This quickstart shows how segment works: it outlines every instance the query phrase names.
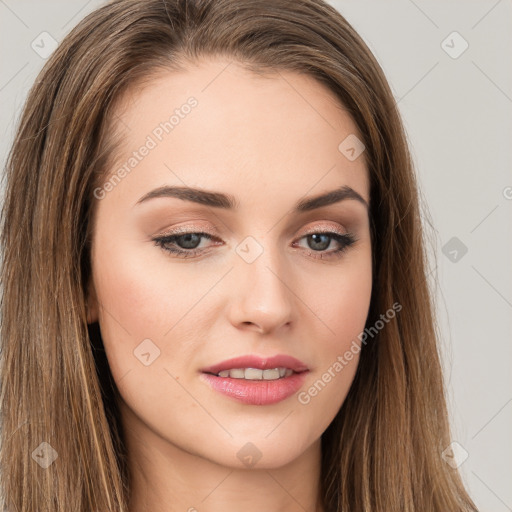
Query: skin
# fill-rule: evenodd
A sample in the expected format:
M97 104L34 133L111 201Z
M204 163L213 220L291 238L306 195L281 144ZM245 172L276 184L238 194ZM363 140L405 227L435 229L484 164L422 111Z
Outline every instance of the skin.
M345 399L358 365L358 354L307 404L300 404L296 394L273 405L247 405L216 392L200 379L200 369L235 356L289 354L304 362L310 370L301 391L309 389L350 346L364 328L371 296L371 244L368 213L364 203L351 199L304 213L290 212L298 200L349 185L369 203L369 181L364 155L351 162L337 148L349 134L359 134L354 122L327 88L308 76L286 71L262 78L227 60L211 59L189 67L186 72L162 72L140 89L128 92L117 109L117 119L124 138L117 163L122 166L153 130L192 95L199 103L118 183L97 202L91 258L93 271L88 296L88 322L99 322L108 361L122 399L120 406L133 478L130 512L277 510L283 511L324 510L319 497L321 437ZM176 198L155 198L136 205L144 194L163 185L191 186L231 194L241 203L238 212L203 206ZM200 238L201 255L185 259L169 254L151 239L180 227L212 234L216 239ZM319 249L305 236L312 231L352 233L358 240L337 256L332 252L340 246L332 237ZM258 241L264 252L249 264L235 250L248 235ZM161 354L147 367L133 353L145 338L159 348ZM236 455L250 441L262 456L251 468Z

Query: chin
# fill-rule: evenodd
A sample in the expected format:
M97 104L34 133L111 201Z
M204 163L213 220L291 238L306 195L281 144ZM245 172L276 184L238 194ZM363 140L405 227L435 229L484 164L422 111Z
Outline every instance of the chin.
M216 462L225 466L238 469L275 469L283 467L301 457L308 448L306 440L302 443L298 440L285 435L281 436L275 436L271 434L266 437L259 433L252 436L248 436L235 440L231 440L230 445L215 458Z

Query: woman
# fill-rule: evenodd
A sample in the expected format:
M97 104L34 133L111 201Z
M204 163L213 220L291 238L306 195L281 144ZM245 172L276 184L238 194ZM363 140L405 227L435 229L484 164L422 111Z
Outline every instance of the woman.
M61 42L30 92L8 163L2 234L2 488L5 511L281 510L350 511L476 511L456 471L442 459L450 438L431 300L426 281L426 264L415 177L399 113L382 70L360 37L339 13L322 1L180 0L116 0L90 14Z

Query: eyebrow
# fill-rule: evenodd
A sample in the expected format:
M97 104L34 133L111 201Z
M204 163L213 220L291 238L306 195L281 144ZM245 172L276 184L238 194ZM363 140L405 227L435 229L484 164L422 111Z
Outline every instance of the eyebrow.
M140 204L154 198L177 198L186 201L192 202L206 206L231 210L239 208L239 203L235 197L229 194L188 187L170 186L162 186L147 193L138 200L136 205ZM366 209L370 207L361 195L349 186L344 185L337 189L308 198L299 200L295 205L293 210L298 213L306 212L346 200L355 200L365 205Z

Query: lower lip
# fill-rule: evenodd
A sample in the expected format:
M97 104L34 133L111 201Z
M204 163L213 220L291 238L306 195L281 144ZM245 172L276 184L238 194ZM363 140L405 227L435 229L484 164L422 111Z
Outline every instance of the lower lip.
M296 393L302 385L308 371L298 373L294 373L290 376L275 380L248 380L225 377L219 377L211 374L203 373L202 378L207 381L213 389L223 394L246 404L253 405L270 405L281 401Z

